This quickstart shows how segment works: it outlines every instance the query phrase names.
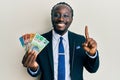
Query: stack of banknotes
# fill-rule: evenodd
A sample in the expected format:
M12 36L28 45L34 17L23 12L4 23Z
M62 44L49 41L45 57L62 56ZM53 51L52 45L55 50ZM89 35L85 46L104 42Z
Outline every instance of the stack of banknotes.
M36 53L40 53L45 47L45 45L46 47L49 42L46 38L42 36L38 33L29 33L31 34L26 34L22 35L19 39L21 44L23 48L25 48L26 51L29 49L36 51Z

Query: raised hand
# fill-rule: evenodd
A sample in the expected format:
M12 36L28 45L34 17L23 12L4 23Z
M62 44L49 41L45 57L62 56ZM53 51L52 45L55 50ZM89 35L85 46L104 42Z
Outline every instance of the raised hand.
M85 51L89 53L89 55L93 56L96 52L97 50L97 44L95 40L89 37L88 28L89 27L85 26L85 36L86 40L83 44L83 47Z
M36 69L37 71L38 66L38 62L37 64L36 59L37 55L36 52L32 50L31 52L30 48L26 53L23 58L22 63L24 67L30 68L35 71Z

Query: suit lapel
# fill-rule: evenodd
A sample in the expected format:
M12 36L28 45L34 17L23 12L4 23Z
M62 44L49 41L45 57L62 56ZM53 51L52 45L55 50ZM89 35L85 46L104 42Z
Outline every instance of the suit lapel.
M47 35L49 42L47 51L49 52L47 52L48 54L50 65L53 75L54 73L54 68L53 64L54 66L53 61L53 56L52 43L52 32L51 30L48 34L48 37Z
M75 48L75 42L73 34L69 31L68 33L69 45L69 52L70 56L69 54L70 58L70 74L71 74L73 67L74 56Z

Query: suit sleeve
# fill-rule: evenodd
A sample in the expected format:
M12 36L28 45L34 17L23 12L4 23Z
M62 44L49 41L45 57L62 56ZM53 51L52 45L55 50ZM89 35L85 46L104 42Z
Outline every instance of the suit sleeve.
M41 72L40 68L40 64L38 68L36 71L33 71L29 68L27 68L27 72L33 77L37 77ZM39 65L39 53L36 60Z
M86 54L84 65L88 72L93 73L94 73L98 70L99 66L99 55L97 50L97 56L95 58L91 58L87 55Z
M98 70L99 66L99 52L97 51L96 53L98 54L93 58L86 54L86 50L85 52L83 48L82 47L82 52L84 56L84 60L83 64L87 71L91 73L94 73ZM85 42L85 37L83 35L80 39L79 37L80 40L79 41L81 45Z
M33 77L37 77L35 76L39 75L40 71L40 67L37 67L39 68L35 71L33 71L29 68L27 68L28 73Z

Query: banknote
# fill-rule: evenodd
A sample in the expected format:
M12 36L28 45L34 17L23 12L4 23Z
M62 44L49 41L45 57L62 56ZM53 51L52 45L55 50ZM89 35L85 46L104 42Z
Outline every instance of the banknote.
M37 51L35 52L40 53L49 42L49 41L38 33L36 33L31 43L31 49Z
M24 40L22 35L19 39L22 46L23 48L24 46Z
M36 53L40 53L49 42L46 38L42 36L38 33L32 33L28 34L29 33L22 35L19 39L22 46L23 47L25 48L25 52L26 51L29 49L36 51Z

